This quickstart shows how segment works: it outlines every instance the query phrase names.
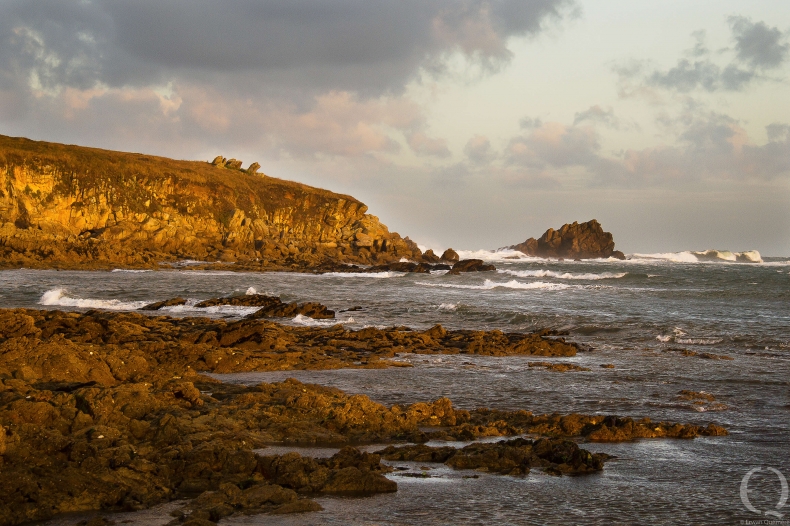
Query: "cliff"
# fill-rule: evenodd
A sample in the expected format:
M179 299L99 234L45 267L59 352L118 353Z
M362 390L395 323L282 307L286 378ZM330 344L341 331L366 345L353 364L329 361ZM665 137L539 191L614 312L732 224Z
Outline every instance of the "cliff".
M550 228L538 239L530 238L521 243L507 247L511 249L518 250L527 255L541 257L558 257L574 259L601 258L615 257L619 259L625 258L622 252L613 250L615 245L612 234L604 231L599 222L594 219L585 223L564 224L558 231Z
M257 163L242 171L240 161L217 158L214 163L186 161L0 136L0 266L62 266L67 267L150 266L182 259L252 262L263 267L306 268L334 262L387 263L405 257L416 260L422 255L414 243L391 232L355 198L257 173Z

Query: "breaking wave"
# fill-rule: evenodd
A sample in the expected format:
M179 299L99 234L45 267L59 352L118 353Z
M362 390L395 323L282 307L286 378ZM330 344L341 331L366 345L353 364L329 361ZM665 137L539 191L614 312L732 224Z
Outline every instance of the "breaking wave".
M357 278L377 278L381 279L405 276L405 273L401 272L387 271L368 273L342 272L333 272L321 274L319 275L321 276Z
M540 260L543 258L530 257L517 250L505 249L501 249L499 250L477 250L473 251L465 250L458 250L457 252L461 260L468 259L480 259L484 261L489 261L494 262L498 261L519 260Z
M103 299L77 298L67 296L67 290L63 288L57 288L46 291L39 300L39 304L47 306L58 306L82 308L104 309L109 310L134 310L142 307L150 302L144 301L125 302L114 298L109 300Z
M717 262L746 263L763 263L763 260L759 252L755 250L741 252L737 252L714 250L708 250L704 251L689 251L666 253L643 254L638 253L632 254L629 260L642 262L649 261L664 261L682 263Z
M499 273L511 275L524 278L533 277L542 278L546 277L558 279L577 280L590 280L613 279L617 279L625 277L628 273L616 273L606 272L598 274L592 273L586 273L578 274L558 272L549 270L525 270L521 271L507 270L498 270Z
M488 290L497 288L520 289L524 289L529 290L533 289L552 290L563 290L571 287L571 285L555 283L541 282L542 281L528 283L524 283L514 280L506 282L496 282L486 279L482 285L467 285L459 284L437 283L418 282L416 284L433 287L465 289Z
M292 323L303 326L316 327L327 327L339 324L355 323L354 317L350 317L344 320L334 319L318 320L298 313L297 316L292 319Z

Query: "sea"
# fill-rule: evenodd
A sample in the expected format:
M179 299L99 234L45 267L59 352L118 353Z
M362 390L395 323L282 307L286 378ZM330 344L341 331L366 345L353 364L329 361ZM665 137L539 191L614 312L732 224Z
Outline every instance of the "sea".
M216 375L224 381L251 384L292 378L363 394L383 404L409 404L448 396L456 407L628 416L706 425L711 422L728 428L730 435L693 439L649 439L617 444L585 443L584 448L613 455L602 473L576 477L554 477L535 470L523 478L449 469L444 466L394 461L399 470L387 476L398 482L398 493L359 498L317 497L325 511L287 516L250 516L224 519L222 525L261 524L274 525L551 524L790 524L787 480L790 476L790 258L712 251L628 255L627 260L565 260L529 258L512 251L458 251L462 258L478 257L494 264L498 270L452 276L440 271L425 275L388 272L361 274L256 273L196 270L189 261L155 271L100 271L8 270L0 272L0 300L3 306L46 309L131 311L148 303L178 296L189 298L188 304L157 312L173 316L202 315L236 320L254 310L237 307L195 308L199 300L236 294L259 293L281 296L284 301L318 301L339 312L336 320L315 320L299 316L282 322L294 325L344 325L349 328L404 326L427 328L437 324L454 329L496 329L512 332L554 329L568 332L567 339L583 344L576 357L547 359L578 364L591 370L561 373L527 366L535 358L401 354L397 358L414 366L375 370L291 371ZM115 521L149 525L169 523L173 503L150 510L118 515ZM328 456L338 449L271 446L260 453L272 454L295 450L307 455ZM711 395L713 400L687 400L680 394L685 390ZM52 526L75 523L73 517L50 520Z

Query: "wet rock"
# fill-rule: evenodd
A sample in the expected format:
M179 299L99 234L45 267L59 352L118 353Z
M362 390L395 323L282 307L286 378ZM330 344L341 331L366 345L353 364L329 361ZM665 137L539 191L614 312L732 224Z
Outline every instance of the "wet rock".
M518 438L512 440L493 443L474 443L459 449L447 446L437 448L421 445L396 447L392 446L376 452L386 459L399 461L436 462L443 463L455 469L471 469L509 475L527 475L533 466L551 470L559 474L581 474L601 471L606 460L611 457L604 454L593 454L581 448L574 442L559 438L533 440Z
M544 368L551 371L557 372L580 371L591 371L591 369L569 363L565 363L549 362L541 361L543 362L528 362L528 367L535 367Z
M179 297L171 299L153 303L146 305L138 310L149 311L159 310L165 307L178 306L185 305L187 301L186 299Z
M457 275L466 272L472 272L491 271L496 270L495 265L485 264L482 260L476 259L471 259L467 260L463 260L456 262L448 273L448 275Z
M434 253L432 249L429 249L423 253L422 256L422 260L427 263L439 263L442 259Z
M423 332L404 328L348 330L343 327L289 327L265 320L228 321L208 318L174 318L133 313L15 310L0 310L0 458L4 484L0 484L0 523L11 525L46 519L56 513L145 508L178 498L200 499L190 514L184 512L178 522L215 521L234 513L316 508L308 503L294 504L302 493L368 494L395 490L395 483L383 476L389 469L377 455L346 447L330 459L311 459L295 454L266 456L265 443L339 444L399 441L460 440L526 434L608 441L658 437L688 438L727 434L723 428L598 415L535 415L528 411L468 410L457 408L447 399L388 407L361 395L292 380L248 386L221 383L199 373L354 367L384 367L397 364L386 359L415 353L460 353L490 355L573 355L577 347L557 337L494 331L449 330L437 325ZM472 448L453 453L458 465L497 470L525 470L513 460L524 453L526 443L484 450ZM537 455L560 473L578 471L587 460L575 466L574 449L558 444ZM421 455L433 455L433 450L419 449ZM449 453L441 448L437 458Z
M664 352L669 353L676 353L683 356L690 357L694 357L706 359L723 360L733 360L732 356L716 354L707 352L700 352L687 349L673 348L663 349Z
M459 255L451 248L447 248L443 253L440 259L443 261L450 262L454 263L459 261L460 259Z

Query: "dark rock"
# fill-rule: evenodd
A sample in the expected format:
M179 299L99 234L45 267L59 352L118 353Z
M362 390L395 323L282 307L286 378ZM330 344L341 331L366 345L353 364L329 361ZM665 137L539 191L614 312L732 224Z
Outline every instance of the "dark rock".
M260 294L246 294L244 295L233 296L204 300L196 305L197 308L204 308L216 306L232 306L255 307L269 307L273 305L283 304L279 297Z
M152 303L145 306L138 310L149 311L159 310L165 307L185 305L187 300L181 297L177 297L168 300Z
M532 440L521 438L493 443L474 443L460 449L448 446L432 447L422 445L391 447L376 452L387 460L443 463L455 469L472 469L493 472L506 475L527 475L532 467L539 467L552 470L557 474L583 474L601 471L606 460L611 457L604 454L593 454L581 448L574 442L566 439L556 438Z
M549 228L540 239L529 238L524 242L507 248L518 250L529 256L582 259L615 257L624 259L624 255L620 251L615 256L613 236L610 232L604 232L599 222L594 219L585 223L564 224L559 230Z
M458 262L460 258L458 254L451 248L446 249L441 256L441 261L454 262Z
M441 259L434 253L432 249L428 249L427 251L422 254L422 260L427 263L439 263Z
M621 260L626 260L626 257L624 253L620 251L616 250L614 251L613 251L610 257L615 258Z
M491 271L496 270L495 265L485 264L482 260L476 259L471 259L467 260L463 260L456 262L448 273L451 275L457 275L464 272L470 272Z

